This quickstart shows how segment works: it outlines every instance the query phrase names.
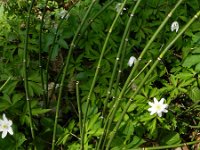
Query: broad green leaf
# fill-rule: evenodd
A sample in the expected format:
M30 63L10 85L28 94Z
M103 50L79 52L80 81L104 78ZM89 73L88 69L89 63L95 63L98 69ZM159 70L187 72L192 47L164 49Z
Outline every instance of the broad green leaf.
M92 129L94 125L97 121L99 119L100 113L93 115L91 119L89 121L87 127L87 131L92 130Z
M199 9L199 1L197 0L190 0L192 1L187 1L187 4L190 6L195 10Z
M18 81L11 81L7 84L6 85L3 90L3 93L7 93L8 95L12 93L13 93L14 89L16 88Z
M195 53L200 54L200 47L196 47L192 52L193 54L197 54Z
M46 113L52 110L50 109L45 109L39 108L30 109L32 110L32 115L38 115Z
M195 71L198 72L200 72L200 63L198 63L195 67Z
M29 81L28 83L29 87L28 88L31 96L35 95L33 94L40 95L42 92L42 88L40 84L39 86L39 84L35 82Z
M150 134L153 135L156 129L157 119L156 118L151 122L150 123Z
M16 148L18 148L27 140L24 134L20 133L16 133L15 132L14 137L16 141Z
M200 58L199 60L200 56L200 55L190 55L187 57L186 58L183 63L183 65L182 63L183 67L189 67L190 68L192 66L198 64L196 63L200 63Z
M130 143L127 145L127 148L137 148L141 145L146 142L145 140L137 136L134 136Z
M192 78L194 75L192 73L186 72L182 72L178 74L177 73L176 77L181 79L186 80Z
M64 39L60 38L57 42L62 48L68 49L69 47L67 43Z
M22 99L24 95L20 93L16 94L14 94L12 98L12 103L14 104L21 100Z
M55 60L58 55L59 51L60 51L59 46L58 44L55 44L52 51L51 59L52 61Z
M164 130L164 132L162 132L159 139L160 139L160 144L163 145L168 145L179 144L181 142L180 135L177 133L172 131L168 131Z
M194 102L200 100L200 89L197 87L192 87L189 92L189 96Z

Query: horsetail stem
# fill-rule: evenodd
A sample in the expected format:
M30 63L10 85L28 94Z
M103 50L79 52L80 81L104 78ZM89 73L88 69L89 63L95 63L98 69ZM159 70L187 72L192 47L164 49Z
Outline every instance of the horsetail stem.
M159 62L164 56L169 49L176 41L185 31L199 16L200 15L200 11L198 12L194 16L184 27L176 36L166 47L163 51L159 56L150 69L147 73L146 75L134 93L131 97L126 105L124 110L123 111L112 132L111 133L110 138L106 147L106 150L108 150L113 139L115 135L115 134L119 127L121 123L123 118L131 104L133 100L144 84L148 78L149 76L153 71Z
M27 57L28 45L28 41L29 31L30 25L31 11L34 4L35 0L32 0L31 3L31 4L28 10L28 14L26 22L26 26L25 41L24 47L23 60L24 77L24 82L25 90L26 100L28 109L30 125L31 133L33 141L35 139L34 128L33 130L32 115L31 105L28 87L28 82L27 67L28 69L27 60L28 62Z
M123 87L121 92L120 93L111 110L108 116L110 116L108 122L107 120L108 124L105 123L106 128L104 128L108 131L103 131L107 133L108 133L110 129L112 121L113 121L114 117L119 105L123 95L124 95L125 92L127 87L130 82L133 75L133 74L137 68L140 62L144 55L145 54L152 43L157 36L158 34L167 22L172 15L176 9L181 3L184 0L179 0L178 3L177 2L174 8L173 8L161 24L153 35L149 41L146 45L135 64L134 65L134 66L131 71L131 72L126 81ZM104 139L106 140L106 136Z
M75 36L74 36L70 46L69 52L65 61L64 65L63 74L61 80L59 92L58 97L56 109L56 112L54 126L53 134L52 143L52 150L56 149L55 148L55 139L58 119L59 110L60 106L61 99L63 87L64 82L65 78L69 63L70 58L73 50L74 50L75 46L74 44L77 38L79 33L83 26L91 10L93 5L95 4L96 0L93 0L90 5L83 19L76 32ZM82 142L84 142L84 137L83 140Z

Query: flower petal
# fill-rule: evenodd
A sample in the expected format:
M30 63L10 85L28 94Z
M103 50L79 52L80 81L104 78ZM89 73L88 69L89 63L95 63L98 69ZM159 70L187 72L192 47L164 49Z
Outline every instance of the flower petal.
M2 136L2 138L5 138L7 134L7 131L3 131Z
M165 100L164 98L160 98L162 99L158 102L163 105L163 104Z
M8 130L8 131L12 136L13 134L13 129L10 127Z
M157 97L156 99L154 96L154 103L158 103Z
M5 114L3 114L3 121L8 121L8 120Z
M158 116L161 117L162 117L162 112L157 112Z

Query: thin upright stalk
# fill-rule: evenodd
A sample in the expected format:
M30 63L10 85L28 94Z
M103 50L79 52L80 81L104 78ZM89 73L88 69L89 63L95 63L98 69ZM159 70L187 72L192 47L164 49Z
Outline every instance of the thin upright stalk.
M131 86L134 82L140 75L150 64L152 61L153 60L149 60L147 63L139 72L130 82L127 88L127 91L124 93L128 93L129 89L130 91Z
M78 109L79 122L80 132L80 136L82 133L82 125L83 127L82 122L82 112L80 99L79 90L79 81L77 81L76 84L76 94ZM82 143L83 140L81 139L81 149L83 149L84 145L83 141Z
M55 34L52 45L49 51L48 59L46 67L46 72L48 73L49 71L50 60L52 56L52 52L54 48L56 42L57 36L57 34L62 24L66 17L69 13L71 9L75 6L76 3L78 3L78 0L76 0L73 4L68 10L63 17L59 23L57 28L55 32ZM48 97L47 98L47 106L48 108L51 102L52 96L54 95L55 89L61 74L62 74L63 69L64 67L64 63L61 67L61 70L60 68L59 72L54 81L55 84L53 86L52 91L50 95L48 94L48 90L47 93ZM48 87L48 80L46 81L47 82L46 87L47 89ZM48 74L47 73L46 78L48 79Z
M103 6L104 7L100 10L90 19L89 20L86 25L86 22L84 26L78 34L78 36L74 43L76 43L73 45L77 45L77 44L81 39L83 36L85 32L94 20L100 15L101 15L102 12L114 2L114 0L112 0L108 2ZM51 93L52 93L49 98L51 101L51 98L55 90L56 83L58 82L58 78L59 79L64 67L64 66L63 64L59 72L54 81L55 84L54 85Z
M102 114L104 118L105 117L107 105L108 103L108 99L109 99L111 94L111 90L113 86L115 75L116 77L117 68L119 64L121 54L124 47L125 43L127 43L128 39L128 34L129 28L131 24L132 20L136 10L138 7L141 1L142 0L138 0L136 4L133 8L131 12L130 17L126 25L122 38L118 52L116 58L113 71L111 76L111 80L110 80L108 89L106 97L104 101L104 106ZM106 138L107 134L107 131L106 133L104 129L104 132L102 136L100 138L100 140L99 140L97 149L99 150L101 146L102 146L103 149L104 145L103 143L103 147L101 144L104 137L105 136ZM104 128L106 128L107 124L107 123L106 121ZM124 48L123 55L124 57L125 51L125 50ZM123 62L123 57L121 57L122 59ZM109 118L109 114L107 117ZM115 100L114 98L113 100ZM104 140L105 142L105 139Z
M103 113L102 113L104 118L105 114L105 112L107 107L108 99L110 98L111 90L113 85L114 79L116 75L117 67L119 63L120 58L122 50L123 50L124 44L127 39L127 37L126 39L129 29L130 26L134 15L136 10L138 7L141 1L142 0L138 0L130 15L130 17L126 25L125 30L123 34L119 49L117 55L116 60L114 66L113 72L112 73L111 78L108 89L106 97L104 103Z
M78 34L82 28L92 8L96 1L97 0L93 0L90 5L80 25L79 26L73 39L70 46L69 52L65 61L64 66L63 73L61 81L60 86L58 97L56 109L56 112L54 126L53 134L52 143L52 150L56 149L55 148L55 143L56 133L58 118L59 111L61 99L63 87L64 82L65 78L69 63L70 58L73 50L74 50L75 46L75 44L74 44L78 36Z
M47 107L49 107L50 101L50 99L54 92L55 89L56 83L55 83L53 88L54 90L51 92L52 95L48 96L49 95L48 92L48 86L49 72L50 60L52 59L52 55L55 45L58 35L58 32L66 16L69 12L67 12L61 20L58 25L54 34L56 35L54 36L52 45L49 51L47 62L46 69L46 88L45 86L47 98L47 104L46 102Z
M27 70L28 66L27 63L27 59L28 43L28 38L30 23L31 12L33 5L35 1L36 0L32 0L31 3L30 8L29 6L28 14L26 22L26 27L25 42L24 46L23 61L24 76L24 80L25 92L27 105L28 109L30 125L31 133L33 141L35 138L33 126L32 121L32 116L31 105L30 98L28 90L28 79Z
M146 45L139 57L131 71L131 72L126 81L116 101L115 102L115 103L111 109L111 110L108 116L109 116L111 117L107 118L108 125L106 124L105 123L106 128L107 132L109 132L111 125L117 110L119 106L121 100L125 92L127 87L130 82L133 75L133 74L137 68L139 64L139 63L143 57L144 55L145 54L152 43L157 36L158 34L167 22L172 15L176 9L181 3L184 0L179 0L177 4L175 6L170 12L161 24L149 41ZM105 137L104 139L106 139Z
M41 56L42 50L42 36L44 21L44 17L46 13L46 8L48 1L49 0L46 0L44 8L42 15L42 18L40 26L39 39L39 63L40 75L42 87L43 93L43 101L47 108L47 90L49 89L45 88L43 69L42 66L42 54Z
M166 53L176 41L185 31L199 16L200 15L200 11L196 13L196 14L184 27L175 37L166 47L163 51L159 56L150 69L147 73L143 80L142 80L140 84L134 93L129 100L124 109L118 121L110 135L110 138L106 147L106 150L108 150L113 139L121 123L123 118L127 111L133 101L133 100L137 94L143 86L146 81L157 65L159 63Z
M97 66L95 73L90 89L87 99L86 104L86 108L85 108L86 110L84 115L83 124L82 138L86 137L85 136L86 124L88 109L91 96L96 82L97 78L101 65L102 59L104 55L104 53L106 49L108 42L109 39L113 29L118 19L123 8L126 3L127 0L124 0L124 1L121 6L121 7L114 20L111 26L107 35L102 49L101 52L99 60Z

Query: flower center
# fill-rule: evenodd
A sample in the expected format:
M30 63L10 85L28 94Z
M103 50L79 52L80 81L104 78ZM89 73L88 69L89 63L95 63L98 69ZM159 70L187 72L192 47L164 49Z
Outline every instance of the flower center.
M2 125L3 129L8 129L8 125L4 124Z
M161 106L160 105L156 105L156 110L160 110L161 108Z

